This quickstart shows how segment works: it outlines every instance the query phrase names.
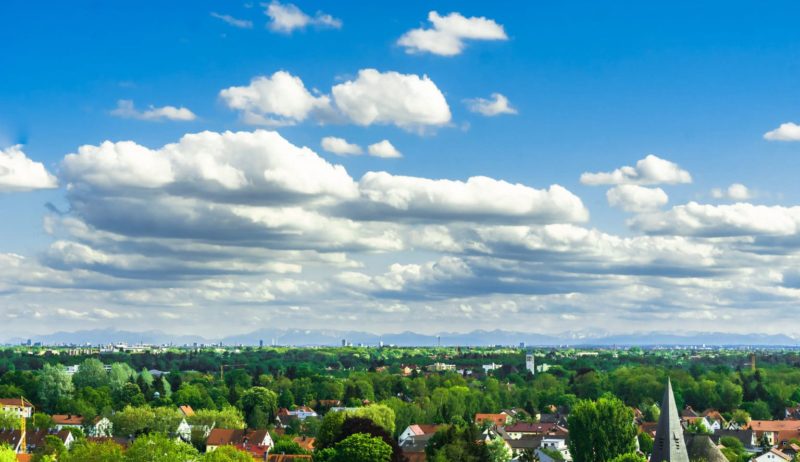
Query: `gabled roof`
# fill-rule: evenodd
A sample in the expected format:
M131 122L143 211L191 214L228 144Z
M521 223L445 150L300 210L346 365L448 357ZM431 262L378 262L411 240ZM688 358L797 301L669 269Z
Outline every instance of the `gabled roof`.
M299 445L303 449L307 451L313 451L315 446L316 438L303 436L298 436L292 440Z
M429 434L433 434L437 432L441 426L440 425L424 424L414 424L409 426L409 427L413 434L419 436Z
M779 450L774 448L773 448L768 451L768 452L773 454L778 457L786 461L790 461L793 459L791 455L786 454Z
M20 442L21 434L20 430L2 429L0 432L0 445L7 445L13 449L17 448Z
M56 414L51 417L55 425L71 425L78 426L83 425L84 420L83 416L70 414L64 415L60 414Z
M568 430L555 423L536 423L518 422L504 428L507 433L520 433L543 434L566 434Z
M33 407L33 405L28 401L24 399L16 398L0 398L0 405L4 406L8 406L19 407L21 403L24 403L24 407Z
M206 441L207 445L215 446L232 445L242 445L244 444L257 445L265 439L268 434L268 430L264 429L253 430L253 429L242 430L238 429L224 429L216 428L211 430Z
M183 414L184 416L189 417L196 415L192 407L188 405L181 405L180 404L179 409Z

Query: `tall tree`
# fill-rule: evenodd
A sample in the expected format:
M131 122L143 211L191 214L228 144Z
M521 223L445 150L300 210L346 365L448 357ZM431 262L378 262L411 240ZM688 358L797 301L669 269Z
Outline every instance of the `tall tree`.
M633 423L633 411L618 399L613 397L601 397L598 401L581 400L573 408L568 419L568 425L570 433L569 450L575 462L605 462L615 457L635 451L636 428Z
M277 410L277 395L272 391L263 387L253 387L242 394L239 404L245 416L246 422L250 428L265 428L274 421Z
M76 388L81 389L86 387L99 388L103 386L109 385L109 376L105 369L105 367L100 360L93 358L88 358L81 363L79 368L72 378L74 384Z
M39 385L39 399L46 410L53 411L57 411L59 404L70 398L74 388L71 378L66 372L62 366L58 364L54 365L45 364L40 372Z

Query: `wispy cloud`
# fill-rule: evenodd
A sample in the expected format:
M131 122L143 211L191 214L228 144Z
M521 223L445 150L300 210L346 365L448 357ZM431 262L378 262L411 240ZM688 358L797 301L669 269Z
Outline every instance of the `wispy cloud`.
M142 111L136 109L132 100L119 100L116 109L112 110L111 114L117 117L153 121L165 120L178 121L194 121L197 117L192 111L184 107L167 106L159 107L150 106L148 109Z

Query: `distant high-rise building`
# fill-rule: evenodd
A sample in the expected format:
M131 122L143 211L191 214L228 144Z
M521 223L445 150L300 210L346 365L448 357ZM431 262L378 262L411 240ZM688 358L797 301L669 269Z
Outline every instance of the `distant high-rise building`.
M688 462L690 461L683 436L684 431L680 419L676 405L670 379L668 381L667 386L662 400L655 438L653 445L653 451L650 460L652 462Z
M524 349L526 348L526 344L524 341L519 343L519 347L520 349Z
M526 370L530 371L533 374L535 374L535 359L533 354L527 354L526 357Z
M341 344L342 347L346 347L347 345L347 341L346 339L342 339Z
M262 340L259 340L259 347L262 348L263 348L264 344L263 338Z

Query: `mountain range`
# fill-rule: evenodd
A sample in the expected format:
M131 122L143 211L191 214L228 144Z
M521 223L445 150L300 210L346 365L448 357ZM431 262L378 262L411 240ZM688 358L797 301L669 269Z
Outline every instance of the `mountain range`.
M50 345L69 345L122 343L135 344L171 344L175 345L214 344L221 342L225 345L258 345L262 340L264 345L303 346L341 346L344 339L348 344L374 346L379 344L403 346L485 346L504 345L517 346L523 343L527 346L711 346L798 346L799 340L783 334L742 334L715 332L688 332L679 334L663 332L620 334L580 333L542 334L497 330L477 330L465 333L445 332L434 334L422 334L408 331L399 333L379 334L357 331L328 330L276 329L264 328L249 333L218 338L208 338L192 335L175 335L156 330L140 332L102 329L55 333L30 337L30 341ZM16 337L5 340L6 344L19 344L29 339Z

